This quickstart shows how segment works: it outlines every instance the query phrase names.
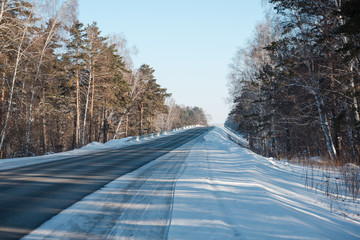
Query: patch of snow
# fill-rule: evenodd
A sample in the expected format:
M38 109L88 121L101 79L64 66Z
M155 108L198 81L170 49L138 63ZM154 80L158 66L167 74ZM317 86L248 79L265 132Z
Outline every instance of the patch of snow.
M225 132L227 133L227 137L231 140L238 144L239 145L245 147L249 147L249 143L248 140L246 140L244 136L226 127L218 127L220 128Z
M345 169L351 171L359 171L360 167L358 165L351 163L347 163L342 167Z

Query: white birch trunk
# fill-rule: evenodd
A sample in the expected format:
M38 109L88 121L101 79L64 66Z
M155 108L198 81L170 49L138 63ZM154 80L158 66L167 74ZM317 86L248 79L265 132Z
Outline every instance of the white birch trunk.
M0 11L0 23L2 19L3 17L3 13L4 15L6 1L2 1Z
M122 114L122 115L116 129L113 139L116 139L116 137L119 132L119 130L123 121L124 118L127 114L125 110Z
M359 111L358 106L358 102L356 96L355 98L355 94L353 94L352 99L354 110L354 116L357 123L359 123L360 121ZM354 62L352 59L350 63L349 70L351 75L350 80L351 91L354 93L355 93L355 86L353 74L352 74L354 70Z
M324 134L326 140L326 144L329 155L331 159L334 159L335 158L337 154L334 143L332 139L330 128L325 114L323 112L323 108L324 104L323 99L316 94L314 94L316 104L318 112L320 124Z
M116 138L117 135L123 120L124 116L121 117L116 129L113 139L117 139Z
M86 125L87 111L89 103L89 98L91 87L92 72L90 68L90 74L88 84L88 88L86 100L85 110L83 123L82 136L82 141L81 143L83 147L84 145L85 133ZM91 66L90 67L91 69Z

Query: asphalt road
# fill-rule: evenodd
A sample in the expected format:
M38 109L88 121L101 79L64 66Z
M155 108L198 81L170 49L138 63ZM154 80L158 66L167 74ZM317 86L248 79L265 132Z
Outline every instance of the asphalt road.
M0 239L19 239L33 230L52 217L81 199L87 195L99 189L111 181L142 166L182 145L208 131L211 128L195 128L173 135L161 138L141 144L123 148L107 151L103 151L88 155L14 169L5 171L0 171Z

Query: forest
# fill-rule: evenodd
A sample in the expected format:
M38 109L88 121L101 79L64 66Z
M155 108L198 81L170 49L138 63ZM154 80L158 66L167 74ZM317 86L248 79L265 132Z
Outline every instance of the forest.
M166 88L159 85L154 75L155 69L146 63L135 69L132 62L132 50L127 45L126 39L123 35L115 34L103 36L96 22L86 25L78 21L77 0L0 0L0 127L1 131L0 148L0 158L7 158L39 155L55 152L59 152L81 147L93 141L104 142L113 139L136 135L142 135L188 125L207 125L206 115L201 108L177 105Z
M246 46L237 50L230 64L229 89L233 106L226 122L227 126L243 134L249 141L250 148L263 156L292 159L315 157L322 157L336 163L360 163L360 115L359 111L360 69L360 0L270 0L264 3L271 7L266 15L265 20L257 25L253 36Z

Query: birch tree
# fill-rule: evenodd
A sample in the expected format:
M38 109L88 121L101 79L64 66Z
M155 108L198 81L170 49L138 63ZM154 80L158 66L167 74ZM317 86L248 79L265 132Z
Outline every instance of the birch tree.
M15 62L13 68L11 84L7 109L5 120L1 135L0 146L0 150L2 150L6 133L7 128L10 115L12 110L13 98L14 90L20 63L24 55L26 41L29 36L29 30L34 22L35 21L33 18L34 6L29 3L25 2L21 2L19 7L15 2L15 8L19 8L19 12L23 12L25 14L21 18L15 20L13 27L18 29L19 31L13 40L14 44L16 47L16 53ZM6 5L2 3L2 8L8 7L12 7L10 4ZM5 10L2 10L3 15Z
M63 3L63 4L55 15L49 20L47 29L44 31L43 36L39 36L36 41L42 41L42 46L38 57L35 75L32 82L31 93L31 97L28 116L27 127L26 140L25 153L28 157L29 153L30 140L31 128L31 124L33 120L32 111L33 113L34 102L36 91L36 85L39 84L41 72L41 68L43 64L45 53L49 46L51 41L55 35L58 31L62 24L66 23L67 20L72 13L72 5L74 4L74 0L69 0ZM53 2L52 0L49 2Z

